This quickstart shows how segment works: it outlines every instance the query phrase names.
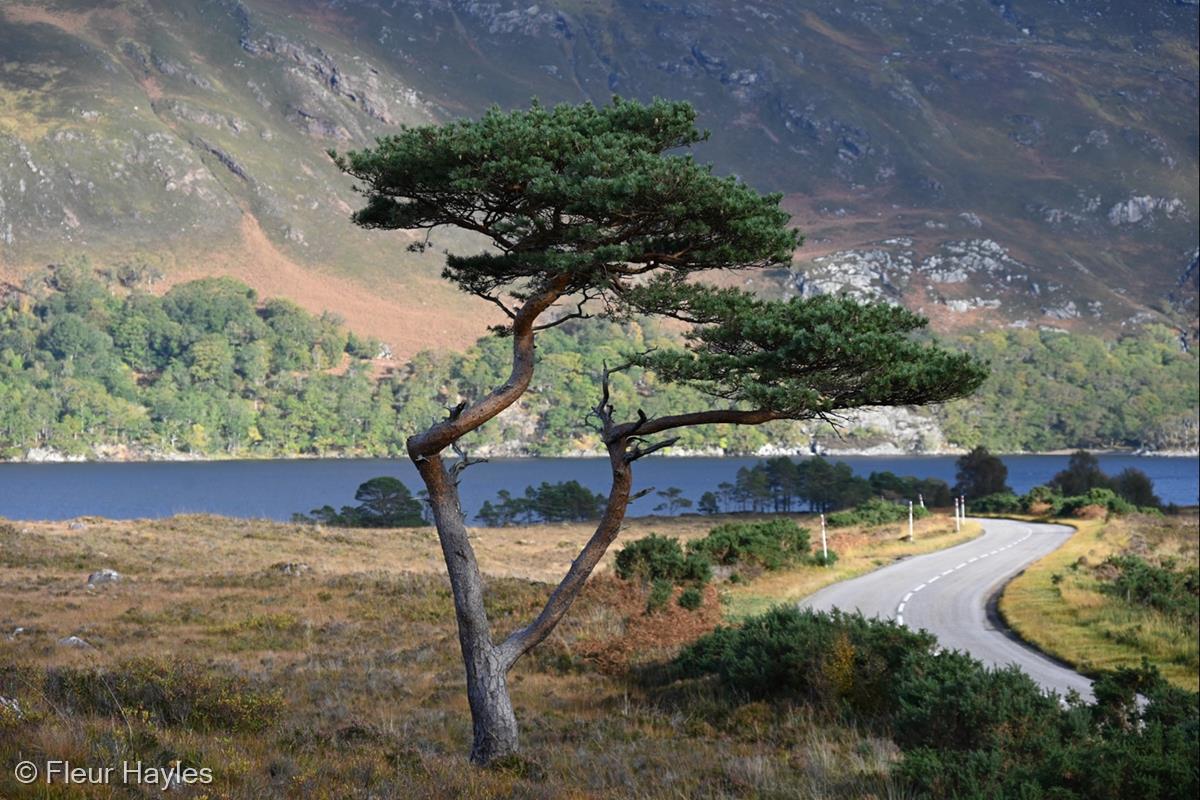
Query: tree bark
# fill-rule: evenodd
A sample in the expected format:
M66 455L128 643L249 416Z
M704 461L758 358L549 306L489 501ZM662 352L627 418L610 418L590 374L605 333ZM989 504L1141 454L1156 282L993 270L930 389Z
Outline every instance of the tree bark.
M594 532L548 600L542 611L535 620L525 627L513 632L499 647L506 662L511 666L523 655L546 638L567 612L582 589L588 578L618 534L629 504L632 481L632 471L626 457L627 440L623 438L607 443L612 473L612 482L606 506Z
M408 453L425 484L451 586L473 724L472 763L483 764L518 751L518 729L507 685L507 673L513 662L493 643L483 598L483 582L469 537L455 479L442 460L441 452L512 404L525 392L533 373L535 357L534 321L560 297L569 275L554 280L544 291L528 299L512 320L513 364L509 380L473 404L456 407L448 419L407 440Z
M472 762L482 764L516 752L519 744L517 724L508 691L506 676L510 665L492 641L483 596L483 583L474 552L469 541L456 485L440 456L413 459L427 487L431 507L451 585L461 650L465 668L468 698L473 720Z

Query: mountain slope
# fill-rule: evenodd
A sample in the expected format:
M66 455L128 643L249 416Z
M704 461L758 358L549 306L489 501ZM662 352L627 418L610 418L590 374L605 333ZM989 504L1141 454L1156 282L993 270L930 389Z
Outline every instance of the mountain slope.
M404 252L404 235L358 232L346 220L356 198L323 152L360 146L397 125L437 121L529 100L604 102L613 93L690 99L713 136L698 155L766 190L779 191L809 237L794 269L759 278L752 285L771 295L846 290L920 307L942 329L1008 325L1116 330L1152 319L1195 330L1197 188L1197 9L1192 3L943 0L918 7L905 3L559 0L537 4L448 0L129 0L23 3L0 0L0 267L12 277L70 254L89 253L100 262L145 264L171 281L214 272L238 275L265 294L291 294L312 309L331 308L406 354L422 346L458 346L483 332L490 311L442 287L436 277L440 248L477 247L467 238L444 233L425 257Z

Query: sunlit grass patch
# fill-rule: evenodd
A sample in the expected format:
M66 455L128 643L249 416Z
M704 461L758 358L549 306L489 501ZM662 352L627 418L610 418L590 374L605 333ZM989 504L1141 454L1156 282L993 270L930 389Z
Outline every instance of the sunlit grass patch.
M1112 592L1103 564L1108 557L1134 551L1152 559L1172 558L1194 565L1200 553L1200 535L1193 515L1161 518L1137 515L1100 520L1071 521L1077 532L1063 546L1031 566L1007 586L998 606L1003 617L1023 638L1086 673L1125 666L1137 667L1145 657L1176 685L1194 692L1200 684L1200 637L1193 620L1132 603Z

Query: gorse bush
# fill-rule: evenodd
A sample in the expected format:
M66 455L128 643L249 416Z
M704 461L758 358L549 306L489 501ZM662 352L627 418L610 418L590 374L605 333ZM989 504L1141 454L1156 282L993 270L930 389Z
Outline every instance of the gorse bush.
M182 659L159 660L143 658L124 662L110 669L57 667L47 670L44 687L47 698L57 705L78 713L117 717L143 715L160 725L179 726L200 731L256 732L270 725L283 704L279 693L257 689L243 677Z
M907 520L909 511L907 503L898 503L878 498L872 498L850 509L832 513L827 516L828 527L845 527L857 525L870 526L890 524ZM912 509L914 519L920 519L929 516L930 511L916 504Z
M972 513L995 513L999 514L1014 513L1023 513L1028 511L1028 506L1024 499L1011 492L993 494L968 501L968 510Z
M1023 513L1035 513L1053 516L1077 516L1083 508L1098 507L1110 513L1123 514L1141 511L1151 513L1160 513L1156 507L1139 508L1109 488L1094 487L1079 495L1064 496L1048 486L1036 486L1024 495L1018 496L1010 492L993 494L968 501L968 510L972 513L991 513L1000 514Z
M700 588L692 586L685 589L681 592L677 600L678 605L688 610L696 610L702 605L703 597Z
M724 524L712 529L708 535L689 544L688 549L691 554L697 554L722 565L748 565L773 570L804 561L809 557L809 532L789 519L773 519L768 521Z
M665 608L673 592L673 584L670 580L661 578L652 581L650 591L647 600L646 612L651 613L661 610Z
M1097 700L1089 705L1073 697L1064 705L1017 668L991 669L964 653L936 650L933 636L862 616L777 608L736 628L721 628L684 649L665 671L668 682L714 676L731 698L798 702L890 734L904 752L896 772L914 796L936 798L1103 800L1194 797L1198 787L1195 754L1200 743L1200 705L1197 695L1170 687L1153 669L1122 670L1104 675L1093 687Z
M1195 622L1200 616L1200 569L1195 565L1182 569L1178 568L1174 560L1166 559L1159 565L1155 565L1136 555L1114 555L1107 558L1102 564L1099 573L1115 571L1115 576L1101 582L1102 591L1124 599L1128 603L1155 609L1167 615Z
M1137 508L1116 494L1113 490L1106 488L1093 488L1081 495L1064 497L1057 507L1057 513L1068 516L1077 514L1081 509L1091 506L1099 506L1112 513L1123 514L1132 512L1137 510Z
M888 684L903 667L911 654L930 651L936 640L929 634L888 623L880 623L838 611L828 614L782 606L744 622L740 627L722 627L682 650L667 672L676 679L716 675L725 689L746 699L789 698L832 710L845 703L870 718L887 716Z
M615 560L615 569L618 576L625 580L635 579L648 583L664 580L669 584L676 583L704 584L710 580L712 575L710 563L703 556L693 553L686 554L677 539L653 534L630 542L618 551Z

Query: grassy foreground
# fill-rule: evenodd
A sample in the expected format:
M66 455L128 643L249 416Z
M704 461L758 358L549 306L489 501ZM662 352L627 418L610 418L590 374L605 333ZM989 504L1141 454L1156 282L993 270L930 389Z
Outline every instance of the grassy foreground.
M173 788L170 796L190 798L357 798L892 797L901 791L890 772L899 752L888 738L787 703L731 703L711 685L657 694L635 678L641 666L660 661L719 624L724 611L716 588L707 587L701 607L691 612L673 603L648 615L646 589L602 573L594 579L555 635L516 667L511 682L527 760L494 771L465 768L470 729L450 595L433 530L334 530L208 517L181 517L153 522L0 523L0 697L18 702L20 711L0 706L0 796L6 799L162 797L159 785L20 785L12 772L19 761L69 760L76 767L106 767L129 762L212 770L212 782ZM476 544L489 584L489 614L497 631L509 630L532 616L591 529L583 524L478 531ZM894 530L879 534L851 530L832 539L845 561L817 577L801 570L791 578L816 583L897 553ZM686 539L702 535L721 518L631 521L624 540L654 531ZM953 543L927 523L918 536L919 547ZM122 579L88 588L88 574L102 568L116 569ZM758 578L764 587L791 583L772 575ZM62 641L72 635L88 644L76 648ZM750 603L738 588L734 609Z
M1145 656L1172 684L1196 692L1200 683L1200 645L1193 624L1147 607L1132 604L1102 589L1106 576L1103 563L1108 556L1134 553L1155 560L1169 557L1184 565L1195 565L1200 554L1200 536L1195 512L1175 517L1132 515L1104 520L1062 520L1077 531L1063 546L1031 566L1008 585L999 601L999 610L1006 622L1023 638L1086 674L1122 666L1137 667Z

